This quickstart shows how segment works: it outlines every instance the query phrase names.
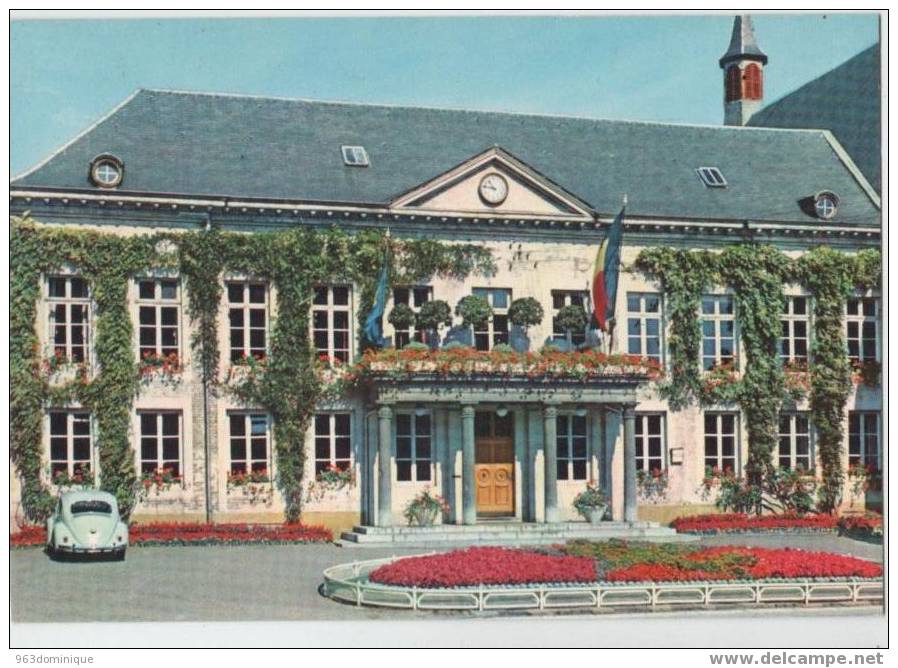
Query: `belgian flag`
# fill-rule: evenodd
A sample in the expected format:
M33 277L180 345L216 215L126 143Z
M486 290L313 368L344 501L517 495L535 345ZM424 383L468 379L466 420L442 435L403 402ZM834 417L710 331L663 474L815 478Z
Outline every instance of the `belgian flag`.
M592 294L595 319L600 329L605 332L609 332L614 318L614 311L619 273L622 238L622 227L626 203L613 222L607 235L600 245L595 261L592 285Z

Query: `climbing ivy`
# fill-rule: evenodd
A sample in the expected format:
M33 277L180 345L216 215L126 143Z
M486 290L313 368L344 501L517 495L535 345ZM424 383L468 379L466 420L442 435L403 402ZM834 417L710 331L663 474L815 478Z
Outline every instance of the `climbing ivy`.
M672 411L679 411L701 397L702 381L699 365L701 341L701 330L698 315L702 294L714 280L714 255L703 251L679 251L669 247L643 249L636 261L636 268L659 279L666 297L665 305L670 326L667 342L671 371L670 380L659 387L661 396L667 400Z
M778 438L778 416L786 391L778 350L784 284L801 283L814 298L815 336L812 348L810 409L817 432L823 482L818 491L820 510L831 511L841 502L842 476L841 453L845 408L852 381L843 330L844 302L854 289L870 289L878 285L881 275L880 252L868 249L850 256L822 246L792 260L771 246L744 244L729 247L718 253L660 248L645 249L638 257L634 267L658 278L667 297L667 311L671 324L668 346L672 375L659 389L674 411L693 403L710 404L738 401L746 417L749 436L749 454L746 469L749 485L757 486L772 469L771 455ZM716 285L726 285L734 289L742 344L746 353L743 376L737 383L717 382L730 372L714 369L703 386L700 368L700 305L702 293Z
M466 244L450 245L428 240L398 240L373 230L351 235L336 228L325 230L302 229L256 234L226 233L213 227L195 232L123 236L37 225L26 216L12 219L11 258L12 347L11 458L23 483L23 506L29 519L40 520L49 513L53 501L42 480L41 419L45 406L76 401L90 409L96 421L102 487L116 494L125 517L134 507L136 478L128 426L139 377L133 347L132 325L127 304L128 281L136 274L160 268L176 268L184 278L188 296L187 313L195 327L191 344L200 377L213 391L221 391L218 319L224 275L231 273L268 281L275 295L276 317L272 318L270 349L262 373L227 388L244 404L269 411L273 421L278 486L283 496L288 521L300 518L304 454L304 434L321 390L315 371L316 359L309 340L309 309L315 283L347 282L360 286L358 309L361 324L373 304L376 281L387 244L393 261L390 274L391 283L413 283L438 277L461 278L473 272L491 276L496 267L488 249ZM89 281L97 309L95 351L98 372L91 381L52 388L40 375L41 356L35 327L41 273L58 270L67 265Z
M843 436L843 419L851 385L851 366L847 357L843 326L843 316L847 299L855 289L871 289L878 286L880 279L880 254L876 251L863 251L852 257L821 246L802 256L796 263L796 276L814 297L815 328L810 371L811 388L809 402L817 436L816 444L820 454L822 470L822 483L818 489L818 504L822 510L833 512L842 499L843 479L841 455Z
M116 495L122 515L127 517L133 508L135 487L137 482L129 433L131 403L139 387L139 377L133 349L133 328L127 306L128 277L154 267L166 267L172 258L155 250L155 238L143 236L117 236L89 231L38 227L26 217L11 220L11 302L14 306L10 326L11 343L15 352L11 357L11 461L16 465L22 481L24 510L30 519L40 520L50 512L53 501L42 479L41 423L44 406L52 403L59 405L76 402L92 411L96 427L96 445L99 455L100 487ZM96 332L93 349L95 372L63 387L51 388L47 379L40 374L42 359L36 328L37 303L41 293L41 274L59 271L65 268L76 269L90 284L95 313Z
M720 282L734 289L740 335L745 352L746 359L737 398L746 416L749 446L745 477L750 485L760 485L764 476L772 472L771 456L777 444L779 431L779 414L785 389L783 371L778 352L783 304L783 284L789 272L790 262L786 256L771 246L743 244L729 247L716 257L716 269Z

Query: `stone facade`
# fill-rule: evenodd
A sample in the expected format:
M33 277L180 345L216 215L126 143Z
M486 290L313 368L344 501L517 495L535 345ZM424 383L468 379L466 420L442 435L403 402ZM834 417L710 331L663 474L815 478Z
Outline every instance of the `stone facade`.
M609 492L613 519L669 519L675 515L705 511L713 501L700 488L704 474L703 415L723 411L735 414L738 470L747 458L747 427L735 405L670 411L648 381L602 382L543 388L534 395L533 388L486 380L476 384L454 382L434 387L414 383L378 387L370 394L354 394L318 406L319 414L349 414L353 485L306 500L303 521L343 528L360 522L385 525L403 523L402 509L418 493L429 488L446 498L450 509L443 521L458 523L478 522L473 473L478 451L473 421L479 412L509 411L513 427L513 505L507 519L528 522L568 521L577 518L570 502L593 479ZM143 384L135 402L132 427L138 468L140 441L139 415L145 411L175 411L182 420L180 454L184 483L143 500L134 514L137 521L204 519L208 508L213 521L280 521L284 506L272 486L255 497L229 485L230 457L229 416L248 412L222 387L208 394L208 411L203 411L203 386L190 364L192 325L186 316L183 283L179 295L180 350L185 366L176 382L164 382L156 375ZM543 322L529 330L531 350L552 339L553 292L586 290L600 233L592 225L573 228L557 221L521 229L474 224L462 234L454 224L441 235L448 241L478 241L491 249L499 272L490 279L434 280L431 297L453 304L476 288L509 289L513 298L536 297L546 312ZM735 241L725 227L710 233L704 226L660 235L640 220L627 220L615 314L624 323L628 310L628 294L662 294L657 283L628 269L642 248L665 243L685 247L720 247ZM662 462L669 478L665 494L646 499L636 485L635 418L649 414L661 416ZM396 416L417 413L429 415L432 436L427 481L398 480ZM557 480L557 417L576 414L586 417L586 465L573 479ZM859 386L850 399L849 410L880 412L881 390ZM227 299L222 300L219 330L222 352L220 378L235 372L228 360ZM427 226L436 234L444 222L438 213L425 220L390 223L394 236ZM60 208L14 200L15 206L29 205L37 221L60 225ZM116 232L122 227L95 224L91 210L79 209L76 221L67 215L63 223ZM315 420L307 434L307 482L311 483L316 461ZM48 312L42 303L37 327L43 345L49 345ZM784 238L781 245L795 255L811 243ZM627 336L616 335L610 351L627 352ZM137 319L137 276L129 300ZM350 297L349 323L357 323L356 300ZM661 298L662 341L669 328ZM277 463L269 448L270 474L276 474ZM277 315L272 294L268 322ZM385 334L392 339L396 333L385 323ZM348 227L364 224L358 217L347 223ZM808 410L805 402L793 408L800 412ZM844 461L848 462L847 422ZM144 232L165 229L147 225ZM14 507L18 485L12 485ZM359 286L349 286L354 297Z

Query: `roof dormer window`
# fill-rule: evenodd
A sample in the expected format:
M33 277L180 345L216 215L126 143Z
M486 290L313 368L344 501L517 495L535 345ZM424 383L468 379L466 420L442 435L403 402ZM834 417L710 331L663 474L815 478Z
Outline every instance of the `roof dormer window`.
M340 148L342 148L342 152L344 164L348 166L363 167L369 166L369 160L368 155L364 147L360 146L349 146L345 145Z
M114 188L121 184L124 170L122 161L118 158L109 154L102 154L91 161L89 176L92 183L97 186L103 188Z
M823 191L814 196L814 209L818 218L826 220L832 219L836 215L839 201L838 197L835 193L828 191Z
M728 185L720 170L716 167L699 167L696 171L702 181L707 187L718 188L724 188Z

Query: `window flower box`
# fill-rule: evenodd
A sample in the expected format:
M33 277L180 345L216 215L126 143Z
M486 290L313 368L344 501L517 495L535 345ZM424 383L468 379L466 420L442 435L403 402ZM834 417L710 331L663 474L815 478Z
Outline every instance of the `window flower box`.
M85 361L72 359L57 351L42 358L40 365L40 376L47 384L56 386L76 383L87 384L89 373L88 365Z
M174 487L182 485L184 479L179 475L175 475L171 468L162 468L151 472L149 471L141 473L138 483L138 497L141 501L145 501L152 496L157 497L169 491Z
M347 468L341 468L334 465L329 465L326 469L318 473L313 481L308 484L306 498L307 501L321 501L330 493L335 493L345 489L353 488L356 483L355 471L351 466Z
M145 383L157 379L168 385L176 385L180 383L182 378L183 367L178 353L171 353L164 355L147 351L141 357L138 368L141 381Z
M90 469L80 468L76 468L70 476L66 471L57 471L53 474L51 479L52 483L60 493L71 491L86 489L91 489L95 487L95 477Z
M244 472L236 471L228 472L226 495L231 496L238 496L249 502L250 505L271 505L273 498L273 485L267 469L258 471Z

